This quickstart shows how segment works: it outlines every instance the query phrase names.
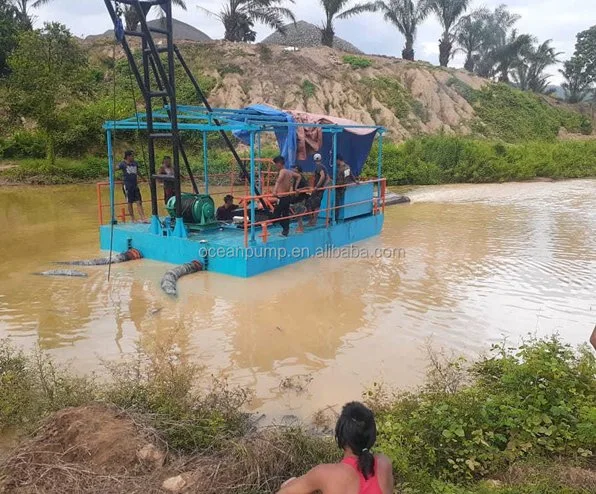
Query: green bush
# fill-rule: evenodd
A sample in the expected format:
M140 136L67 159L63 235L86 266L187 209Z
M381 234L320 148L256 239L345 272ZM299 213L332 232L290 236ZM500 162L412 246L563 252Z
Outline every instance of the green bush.
M92 380L73 376L68 369L55 364L52 360L38 350L30 354L26 354L12 346L7 340L0 340L0 433L11 427L32 428L49 413L71 406L77 406L92 401L95 395L95 386Z
M372 404L376 410L378 423L378 448L391 457L401 478L429 487L434 479L460 484L479 479L503 470L510 464L526 458L590 458L596 453L596 360L587 348L575 351L556 337L531 341L516 349L507 348L503 345L494 347L492 354L467 367L459 360L445 364L427 386L417 392L400 395L387 399L378 393L372 393ZM457 384L468 380L469 385Z
M302 82L302 87L301 85L303 95L305 99L308 99L314 96L316 92L316 86L310 81L306 79Z
M475 131L485 136L500 139L509 142L515 142L531 140L551 140L556 138L561 127L571 132L591 133L592 127L590 120L579 113L553 107L541 96L531 92L521 91L505 84L491 84L478 91L474 91L466 98L473 104L478 119L474 127ZM461 84L452 82L457 91Z
M363 78L360 82L365 88L367 94L373 94L382 102L392 110L399 119L405 119L409 115L412 108L412 104L413 100L410 94L407 90L400 82L395 79L387 77L375 77L373 78Z
M344 63L349 64L353 68L366 68L372 66L372 60L363 57L352 55L345 55L342 59Z
M107 158L89 157L78 160L73 160L62 158L56 159L56 164L52 166L47 160L38 159L36 160L23 160L19 161L17 166L0 172L0 177L12 182L23 183L52 184L68 183L93 180L107 176L108 172Z
M41 158L45 157L45 150L46 146L45 139L40 133L22 130L17 130L8 138L0 141L0 150L2 158L6 159L23 158Z
M596 141L573 141L531 142L514 144L460 137L434 136L411 139L400 145L385 144L383 150L383 174L391 185L410 184L470 183L482 183L532 179L538 177L561 178L578 178L596 176ZM363 172L364 176L377 176L377 148L374 146Z

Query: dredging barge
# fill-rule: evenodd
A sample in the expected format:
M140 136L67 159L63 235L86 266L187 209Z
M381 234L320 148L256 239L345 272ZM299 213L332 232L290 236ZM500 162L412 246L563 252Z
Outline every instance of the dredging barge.
M385 201L385 181L382 177L384 127L359 125L344 119L295 111L280 110L264 105L256 105L241 109L211 108L173 40L171 0L104 0L114 23L116 36L123 48L134 76L144 98L145 110L123 120L111 120L104 124L109 160L109 217L104 219L101 188L105 184L98 184L101 249L123 251L136 248L146 258L176 264L198 261L208 271L241 277L250 277L378 235L383 229ZM314 170L313 153L320 153L323 157L332 182L325 187L320 209L315 212L316 223L298 234L293 227L288 237L280 236L279 218L273 218L271 212L277 198L272 193L275 176L270 160L261 157L261 135L273 132L288 169L297 163L307 173ZM117 131L139 131L147 137L147 158L151 211L150 223L127 223L125 213L117 214L114 140ZM222 174L212 173L209 163L208 135L219 132L229 149L233 163L240 171L230 171L228 184L222 186ZM377 178L339 186L337 156L344 156L354 174L359 175L376 140L378 147ZM175 64L180 65L194 86L200 106L178 105L176 99ZM197 133L202 137L202 178L195 178L182 134ZM215 215L217 198L229 193L234 195L239 205L232 223L217 222ZM171 153L174 175L166 178L156 173L156 146L163 148L166 142ZM125 31L122 22L121 4L133 7L140 19L138 32ZM175 196L168 201L166 214L160 214L159 183L167 179L173 188ZM146 14L154 6L161 6L165 14L163 29L148 26ZM230 133L249 147L248 156L241 158L230 141ZM131 36L141 40L141 62L139 67L128 41ZM185 194L181 189L181 169L183 165L193 190ZM297 220L310 214L292 212L290 219L294 225ZM343 199L339 202L337 191L341 186ZM162 100L159 109L154 109L156 99Z

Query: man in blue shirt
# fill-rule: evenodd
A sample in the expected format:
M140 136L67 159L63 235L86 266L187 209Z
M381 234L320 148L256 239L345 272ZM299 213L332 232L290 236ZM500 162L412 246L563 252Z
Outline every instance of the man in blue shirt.
M133 209L133 204L136 203L141 221L145 222L145 217L142 204L142 199L139 187L138 186L138 174L139 165L134 159L134 151L129 150L124 153L124 161L117 165L116 170L121 170L123 173L124 188L128 204L128 209L132 222L135 222L135 217Z

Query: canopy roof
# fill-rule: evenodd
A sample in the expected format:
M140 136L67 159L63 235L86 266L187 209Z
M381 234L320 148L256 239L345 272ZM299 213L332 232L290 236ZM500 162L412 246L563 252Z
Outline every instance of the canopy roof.
M315 168L311 158L312 154L305 160L297 161L298 129L320 129L323 135L321 146L317 151L323 155L325 161L331 156L333 145L333 134L337 134L338 154L343 154L355 173L359 173L369 153L376 134L386 130L380 126L362 125L352 121L335 117L298 112L282 111L266 105L255 105L242 109L233 109L215 108L210 111L205 107L185 105L178 105L177 109L179 130L187 131L210 132L222 130L231 132L243 142L247 142L251 133L274 132L277 138L281 153L286 159L287 167L299 162L306 172ZM104 125L105 130L147 130L147 113L138 113L129 118L117 121L107 121ZM153 127L156 132L171 131L171 125L168 115L168 107L153 112Z

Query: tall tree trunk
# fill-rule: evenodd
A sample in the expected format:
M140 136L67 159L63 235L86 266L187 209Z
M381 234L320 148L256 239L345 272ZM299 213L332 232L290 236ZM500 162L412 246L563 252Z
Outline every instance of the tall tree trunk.
M448 32L444 32L442 40L441 38L439 46L440 52L439 60L440 62L440 66L447 67L451 57L452 43L450 40L450 35Z
M333 47L334 37L334 31L331 23L328 22L322 31L322 37L321 41L324 46Z
M405 60L415 61L414 60L415 53L413 47L414 39L413 41L413 36L407 34L406 38L406 42L405 47L402 51L402 58Z
M475 64L473 57L473 53L471 51L467 53L467 55L466 60L464 65L464 69L470 72L474 72Z

